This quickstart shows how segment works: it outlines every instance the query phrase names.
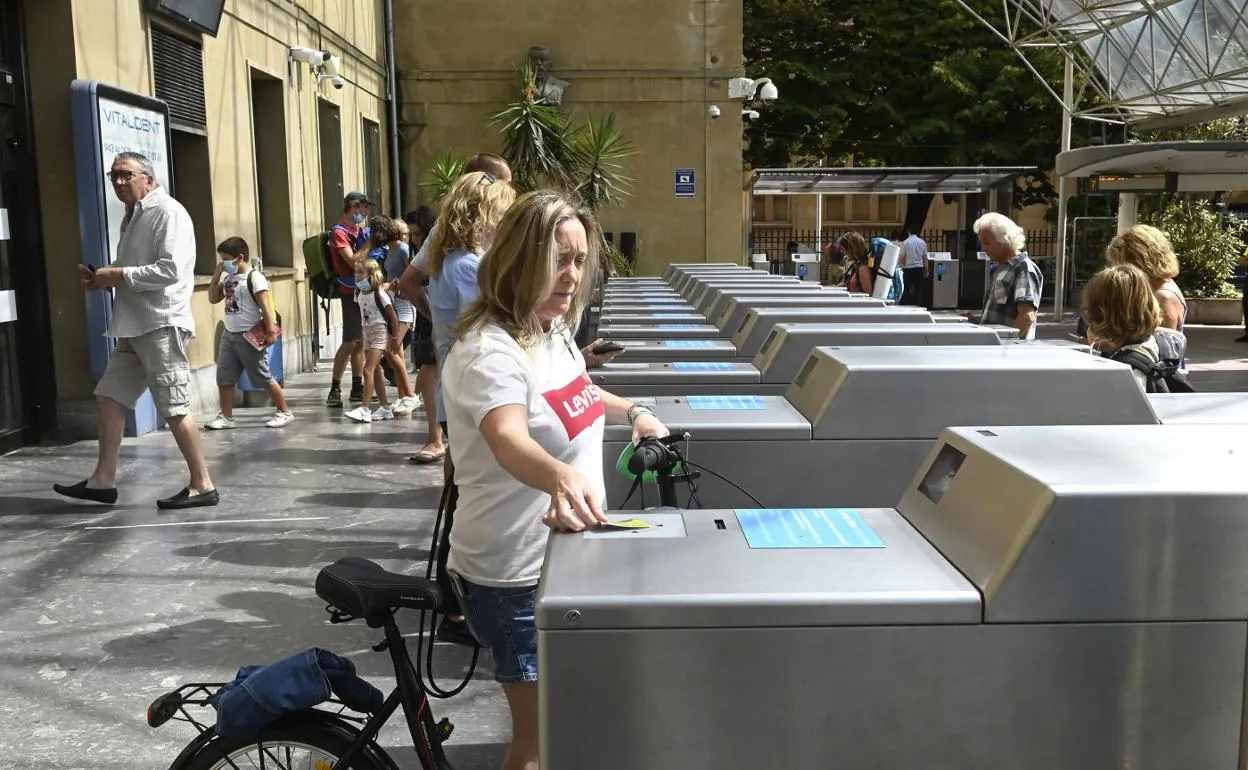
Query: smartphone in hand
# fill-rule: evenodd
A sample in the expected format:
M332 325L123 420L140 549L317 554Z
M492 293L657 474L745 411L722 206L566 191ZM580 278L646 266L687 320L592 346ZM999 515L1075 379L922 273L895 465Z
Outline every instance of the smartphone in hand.
M612 341L606 341L601 344L592 348L590 351L596 355L602 355L610 353L621 352L625 350L623 346L616 342Z

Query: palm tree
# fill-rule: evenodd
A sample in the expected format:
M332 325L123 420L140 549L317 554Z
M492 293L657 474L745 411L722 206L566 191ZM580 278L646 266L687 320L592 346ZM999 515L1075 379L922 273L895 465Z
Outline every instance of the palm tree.
M433 164L425 172L424 181L420 182L419 186L432 189L436 200L440 201L446 194L456 179L462 174L467 159L453 155L449 150L436 158Z

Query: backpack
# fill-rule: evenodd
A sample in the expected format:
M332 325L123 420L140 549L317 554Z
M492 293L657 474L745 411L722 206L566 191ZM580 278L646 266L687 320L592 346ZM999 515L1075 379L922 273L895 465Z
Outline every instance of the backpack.
M372 291L374 301L385 322L388 336L393 336L396 330L393 326L389 315L384 312L384 308L380 300L380 289L375 287ZM358 296L360 292L356 288L356 295ZM393 308L393 297L391 306Z
M256 271L254 268L248 272L246 282L248 291L254 303L259 307L259 302L257 301L253 283L253 278ZM274 307L274 312L275 322L278 327L282 327L282 316Z
M336 224L330 229L305 238L302 244L302 248L309 285L316 296L326 299L334 299L343 296L337 291L339 284L334 266L334 260L330 248L330 237L334 229L345 229L342 225Z
M1119 349L1109 359L1127 364L1144 374L1146 381L1145 393L1192 393L1196 391L1181 368L1179 361L1167 359L1155 361L1147 355L1136 350Z
M904 284L902 270L902 262L900 258L897 265L891 274L882 269L881 264L885 250L890 242L883 238L876 237L871 240L870 248L874 263L874 275L877 281L881 279L888 280L892 282L886 299L895 302L899 302L904 290Z

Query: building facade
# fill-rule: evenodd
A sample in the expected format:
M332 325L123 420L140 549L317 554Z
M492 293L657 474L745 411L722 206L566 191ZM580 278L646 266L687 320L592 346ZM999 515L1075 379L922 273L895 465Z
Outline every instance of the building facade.
M626 253L635 252L639 274L656 274L672 261L737 260L743 255L741 189L741 102L728 99L728 79L742 75L742 0L631 0L589 4L567 0L509 4L477 0L448 3L435 0L398 0L395 5L403 146L404 196L407 201L429 201L429 191L420 185L420 173L445 151L464 156L481 151L499 152L504 143L499 128L488 119L519 96L518 68L527 60L531 46L549 49L552 76L567 83L562 105L582 118L614 111L617 125L638 151L623 164L634 181L631 196L622 206L600 212L604 228ZM677 172L687 181L677 197Z
M345 190L364 190L380 202L388 199L386 136L387 78L382 0L226 0L215 35L161 10L158 0L13 0L0 5L0 64L11 90L0 94L3 186L0 196L0 366L0 450L59 431L71 435L94 432L93 380L87 358L92 337L77 273L87 233L81 232L78 206L81 169L75 167L71 82L87 80L164 100L168 105L174 194L187 208L196 223L197 277L193 304L198 332L190 350L200 408L211 409L216 399L213 363L224 313L206 299L218 241L235 234L246 239L272 281L272 295L284 321L283 358L286 372L309 368L319 327L322 348L334 342L307 289L300 243L336 218ZM293 45L331 53L339 63L340 79L318 78L309 65L290 59Z

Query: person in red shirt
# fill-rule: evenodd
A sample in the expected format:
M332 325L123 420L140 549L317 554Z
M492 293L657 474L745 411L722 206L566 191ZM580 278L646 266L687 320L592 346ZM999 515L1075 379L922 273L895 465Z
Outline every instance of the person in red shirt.
M361 376L363 368L362 332L360 310L354 300L356 267L369 255L369 234L364 225L373 204L363 192L351 191L344 197L342 216L332 227L329 235L332 264L337 279L342 317L342 340L334 359L331 387L326 402L326 407L339 408L343 406L339 383L350 361L352 375L351 402L360 402L364 396Z

